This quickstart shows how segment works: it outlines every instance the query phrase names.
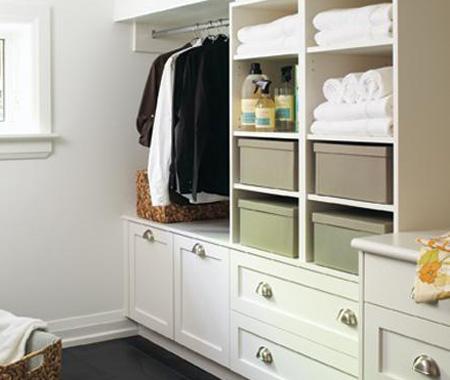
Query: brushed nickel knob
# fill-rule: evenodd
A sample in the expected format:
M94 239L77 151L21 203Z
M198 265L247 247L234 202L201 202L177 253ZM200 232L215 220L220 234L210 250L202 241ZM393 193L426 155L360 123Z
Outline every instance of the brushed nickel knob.
M196 243L198 244L195 244L192 250L193 253L202 258L206 257L206 251L204 247L200 244Z
M154 242L155 240L155 238L153 232L149 229L144 232L143 237L144 239L150 242Z
M358 324L357 316L356 315L352 310L348 309L341 309L338 315L337 320L346 325L352 327L356 327Z
M414 371L430 378L439 378L441 375L440 369L438 365L434 359L426 355L420 355L414 360L413 367Z
M260 347L256 355L257 358L261 361L266 364L272 364L273 362L273 357L269 349L265 347Z
M273 292L271 287L268 283L262 282L260 282L256 290L256 293L261 296L267 299L269 299L273 297Z

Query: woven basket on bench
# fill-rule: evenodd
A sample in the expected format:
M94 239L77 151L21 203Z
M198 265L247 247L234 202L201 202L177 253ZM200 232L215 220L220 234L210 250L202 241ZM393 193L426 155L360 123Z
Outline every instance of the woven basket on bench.
M60 376L62 359L62 345L61 340L45 332L37 331L30 337L27 347L27 354L19 361L7 366L0 366L0 380L59 380Z
M189 222L200 220L223 219L228 217L229 213L229 202L218 202L209 204L181 206L172 204L172 205L161 207L156 207L152 206L151 201L150 192L147 173L144 169L137 172L136 184L137 188L137 215L142 218L147 219L161 223L166 223Z

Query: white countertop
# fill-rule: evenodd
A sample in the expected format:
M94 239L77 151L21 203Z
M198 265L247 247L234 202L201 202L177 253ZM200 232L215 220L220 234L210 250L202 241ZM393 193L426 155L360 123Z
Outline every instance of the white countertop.
M417 238L426 238L439 236L449 231L440 230L442 231L427 231L409 232L394 234L383 235L366 238L357 239L353 240L352 245L355 248L366 253L384 256L399 260L416 263L421 245L417 242Z

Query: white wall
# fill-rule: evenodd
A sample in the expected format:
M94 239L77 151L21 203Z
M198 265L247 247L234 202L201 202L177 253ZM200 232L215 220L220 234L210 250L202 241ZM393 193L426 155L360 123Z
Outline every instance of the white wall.
M52 320L119 310L123 308L122 263L122 234L120 216L126 212L134 212L134 173L136 169L144 167L146 151L138 146L134 123L142 91L152 56L132 54L130 48L130 30L128 25L113 24L113 0L49 0L53 7L53 130L63 138L55 144L55 152L48 160L26 161L0 161L0 307L18 313Z

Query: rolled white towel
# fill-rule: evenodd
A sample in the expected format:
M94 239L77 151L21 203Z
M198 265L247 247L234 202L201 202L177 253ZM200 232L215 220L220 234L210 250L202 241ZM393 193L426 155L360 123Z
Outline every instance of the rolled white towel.
M363 75L360 80L360 86L362 93L362 100L378 100L393 94L393 66L390 67L386 67L369 71L364 74Z
M388 97L378 100L363 102L356 104L335 104L328 102L323 103L316 108L314 112L315 121L327 121L331 122L344 121L351 121L365 119L376 119L393 118L393 96L388 96Z
M316 15L313 20L313 24L318 31L331 30L335 30L348 25L368 25L375 26L393 21L393 7L392 3L382 3L379 4L356 8L338 9L334 9L322 12Z
M296 35L300 32L300 16L296 14L283 17L272 22L268 23L244 27L239 30L237 35L238 39L241 43L250 43L259 42L265 40L272 40L281 37L286 37Z
M334 79L330 79L326 80L323 86L323 93L326 99L331 103L335 104L339 104L343 103L344 90L343 83L342 85L343 78L338 78Z
M360 86L360 80L363 74L364 73L351 73L344 77L342 82L343 86L343 99L345 103L352 104L357 103L361 100L362 92Z
M316 43L320 46L329 46L347 43L358 43L380 41L387 39L392 38L393 34L393 27L392 23L385 23L385 24L374 26L349 25L336 30L326 30L318 32L315 36Z
M340 121L336 122L322 121L315 121L311 128L311 133L315 135L330 135L352 137L393 137L393 122L391 118L386 118L384 119L368 119L349 121Z

